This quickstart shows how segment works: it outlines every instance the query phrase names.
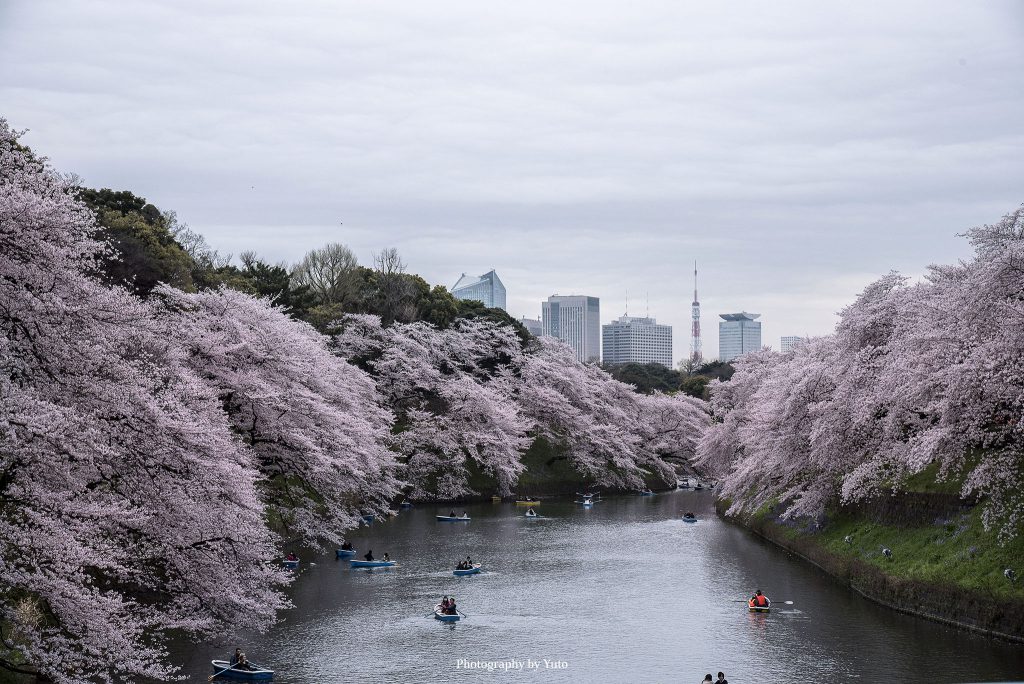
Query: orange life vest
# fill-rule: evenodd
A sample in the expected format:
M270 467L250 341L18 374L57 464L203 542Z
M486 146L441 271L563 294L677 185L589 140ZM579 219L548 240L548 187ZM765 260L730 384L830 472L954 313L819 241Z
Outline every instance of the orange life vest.
M768 607L768 600L766 596L762 595L756 595L748 601L750 607Z

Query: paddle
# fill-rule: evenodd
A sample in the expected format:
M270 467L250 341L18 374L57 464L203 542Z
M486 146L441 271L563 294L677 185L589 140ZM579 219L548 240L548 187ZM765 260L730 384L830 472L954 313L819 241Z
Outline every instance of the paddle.
M457 612L461 615L466 618L470 617L469 616L463 613L462 612L462 611L457 609Z
M784 601L779 601L775 602L787 605L794 605L794 601L790 600ZM735 600L730 600L730 602L750 603L748 599L737 599Z
M216 672L208 677L208 682L212 682L215 678L228 671L234 668L235 665L229 664L228 668L225 668L218 672Z

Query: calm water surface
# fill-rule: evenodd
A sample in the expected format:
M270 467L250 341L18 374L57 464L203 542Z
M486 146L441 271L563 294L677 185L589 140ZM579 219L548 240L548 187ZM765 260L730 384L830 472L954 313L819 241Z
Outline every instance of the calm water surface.
M482 504L466 507L473 519L470 523L438 523L433 517L451 507L423 505L352 533L360 558L369 546L378 558L388 551L401 566L385 570L351 570L331 554L309 559L291 590L295 606L269 634L245 636L242 646L252 659L278 671L274 681L292 683L372 681L700 682L705 673L723 670L732 684L759 682L976 682L1024 679L1024 648L903 615L872 604L805 563L716 518L711 493L682 491L649 497L610 498L587 510L568 501L543 503L537 510L549 519L524 520L525 508L507 504ZM206 681L212 657L227 657L234 641L180 650L190 679ZM451 626L424 616L443 594L453 594L469 618ZM759 587L781 608L768 615L752 615L738 602ZM454 578L450 569L467 554L484 563L485 574ZM459 668L459 660L488 663L518 661L524 669L509 671ZM702 519L687 525L677 518L689 508Z

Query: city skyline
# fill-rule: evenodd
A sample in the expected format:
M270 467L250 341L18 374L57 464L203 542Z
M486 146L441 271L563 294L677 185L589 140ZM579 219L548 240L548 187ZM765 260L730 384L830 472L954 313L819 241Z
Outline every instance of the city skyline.
M688 330L692 262L700 261L705 355L717 349L716 313L746 309L765 313L764 340L795 332L816 336L831 332L838 313L874 280L894 269L916 279L926 263L956 263L970 252L958 233L994 221L1020 204L1018 179L1024 175L1024 141L1012 116L1024 100L1024 62L1019 49L1020 8L1011 5L953 6L940 13L923 1L886 9L886 32L878 33L876 16L865 6L792 6L773 12L735 12L725 6L654 2L628 15L590 4L532 5L469 11L444 1L427 6L378 7L311 1L301 16L273 4L252 6L241 24L223 8L186 0L123 5L11 2L0 8L0 97L11 126L29 130L22 140L92 187L132 191L187 223L224 254L252 249L267 261L297 263L306 251L342 241L368 266L380 250L397 246L410 270L433 284L451 285L451 275L501 254L510 314L537 317L537 303L553 291L599 292L607 311L622 311L621 291L651 291L650 310L677 331ZM688 335L676 334L674 360L688 355Z

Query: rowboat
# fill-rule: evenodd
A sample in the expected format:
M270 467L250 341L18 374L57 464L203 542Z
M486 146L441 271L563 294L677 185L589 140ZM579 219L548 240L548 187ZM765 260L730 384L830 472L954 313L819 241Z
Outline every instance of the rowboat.
M653 496L654 492L650 490L644 490L640 492L640 496Z
M400 507L403 509L408 509L412 507L413 506L412 502L404 501L400 503Z
M502 497L495 495L494 494L491 498L492 503L493 502L500 502L502 501Z
M217 679L241 681L270 681L273 679L274 671L262 667L254 663L249 663L249 667L254 669L244 670L231 667L230 661L216 660L211 661Z
M760 607L762 606L750 606L748 603L748 608L749 612L756 613L766 613L770 612L770 606Z
M687 523L695 523L697 522L697 518L695 516L691 517L684 516L683 515L682 520Z
M360 560L350 560L350 568L365 568L388 567L392 567L397 565L397 561L380 561L376 560L372 561Z
M439 603L434 609L434 615L435 619L445 622L456 622L460 620L460 616L458 613L454 614L446 614L441 612L441 607Z
M355 549L348 550L338 548L340 549L336 549L336 558L342 559L343 558L349 558L353 557L356 553Z
M524 500L516 500L514 505L529 506L540 505L542 501L534 499L526 499Z
M468 569L459 569L453 570L453 575L458 576L463 576L477 574L481 573L481 564L478 563L473 565L473 567Z
M436 517L437 521L444 522L464 522L472 520L468 515L464 516L445 516L437 515Z
M283 566L287 569L294 570L298 568L300 560L286 560L288 559L282 561Z
M576 500L575 503L578 503L583 505L584 506L592 506L595 502L591 499L584 499L582 500Z

